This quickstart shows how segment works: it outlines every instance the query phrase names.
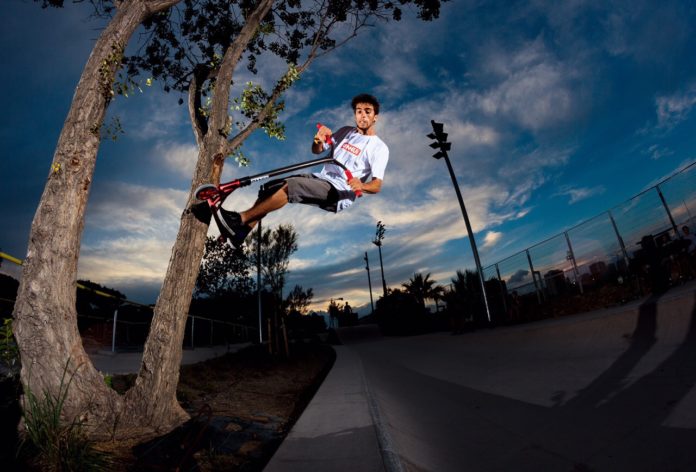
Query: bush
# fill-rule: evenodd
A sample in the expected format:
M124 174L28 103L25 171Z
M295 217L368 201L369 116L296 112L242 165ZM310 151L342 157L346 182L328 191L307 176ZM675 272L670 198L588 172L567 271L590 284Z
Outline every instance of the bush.
M375 312L377 322L383 334L388 335L410 335L423 333L428 330L429 321L422 307L413 295L397 290L393 290L385 297L380 298L377 302L377 306Z

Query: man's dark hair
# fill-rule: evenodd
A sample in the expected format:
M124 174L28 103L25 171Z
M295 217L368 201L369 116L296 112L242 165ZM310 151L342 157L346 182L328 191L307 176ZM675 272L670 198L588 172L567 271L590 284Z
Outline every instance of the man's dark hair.
M355 111L357 105L361 103L366 103L370 104L374 107L375 115L379 114L380 106L377 98L372 95L368 94L359 94L353 98L351 104L353 111Z

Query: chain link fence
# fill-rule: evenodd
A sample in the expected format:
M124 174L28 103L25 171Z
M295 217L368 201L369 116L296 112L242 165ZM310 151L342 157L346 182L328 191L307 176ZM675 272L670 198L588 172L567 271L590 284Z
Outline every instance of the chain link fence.
M514 322L580 312L620 304L652 292L660 292L691 279L696 275L695 245L686 233L696 231L696 161L682 170L617 206L607 211L483 269L488 298L496 308L492 314L496 322Z

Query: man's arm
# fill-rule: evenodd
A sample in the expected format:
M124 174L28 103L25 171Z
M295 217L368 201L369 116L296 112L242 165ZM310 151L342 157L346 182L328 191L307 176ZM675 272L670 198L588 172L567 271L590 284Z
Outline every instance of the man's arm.
M324 150L324 143L326 142L327 136L331 136L332 132L329 128L325 126L321 126L318 130L313 140L312 147L312 153L317 154L321 154Z
M354 192L360 190L367 193L374 194L379 193L381 189L382 181L381 179L375 178L368 182L364 183L358 178L353 178L352 180L348 181L348 183Z

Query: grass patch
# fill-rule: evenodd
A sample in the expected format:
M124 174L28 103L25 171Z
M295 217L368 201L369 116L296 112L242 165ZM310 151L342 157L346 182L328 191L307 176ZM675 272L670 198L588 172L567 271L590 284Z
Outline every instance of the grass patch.
M82 422L78 417L69 422L62 421L63 409L73 377L71 376L66 383L67 365L65 366L57 394L46 391L38 397L26 384L24 387L23 414L25 433L19 450L30 464L33 463L42 470L53 471L97 471L108 470L111 464L109 456L95 448L95 444L87 438Z

